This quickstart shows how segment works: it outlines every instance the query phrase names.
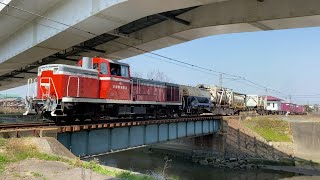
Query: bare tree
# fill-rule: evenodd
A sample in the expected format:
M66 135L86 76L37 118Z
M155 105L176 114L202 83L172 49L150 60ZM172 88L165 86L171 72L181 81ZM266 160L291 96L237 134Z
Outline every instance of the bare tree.
M158 70L155 70L147 73L147 78L150 79L159 81L168 82L172 82L172 80L164 73Z
M169 163L173 160L168 158L170 157L166 156L165 155L164 160L165 162L163 167L162 174L163 177L166 177L165 172L169 167L170 169L170 167Z
M131 75L132 77L143 78L143 73L134 71L134 72L131 73Z

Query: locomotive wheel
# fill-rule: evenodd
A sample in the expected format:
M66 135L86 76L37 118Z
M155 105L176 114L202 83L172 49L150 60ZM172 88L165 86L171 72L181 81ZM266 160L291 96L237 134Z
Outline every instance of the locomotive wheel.
M82 117L78 117L78 120L81 122L83 122L87 119L85 117L81 116Z
M93 115L91 118L92 121L94 122L98 122L100 120L100 116L98 115Z

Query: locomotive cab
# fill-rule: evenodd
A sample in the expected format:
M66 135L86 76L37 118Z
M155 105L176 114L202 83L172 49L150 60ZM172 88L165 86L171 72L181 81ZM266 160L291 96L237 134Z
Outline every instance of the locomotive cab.
M104 99L129 100L131 99L130 94L130 76L129 65L127 64L102 58L93 58L93 62L92 68L98 71L99 85L99 98ZM82 60L80 60L78 65L82 67Z

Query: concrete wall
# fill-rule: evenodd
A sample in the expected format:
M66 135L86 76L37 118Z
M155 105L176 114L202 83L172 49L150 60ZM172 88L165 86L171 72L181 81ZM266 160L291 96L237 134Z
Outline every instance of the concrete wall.
M276 149L271 145L270 145L265 142L260 141L253 137L242 132L238 129L234 129L226 124L222 127L224 127L224 131L226 132L225 139L226 144L225 147L225 156L227 157L250 158L262 158L266 159L273 160L284 158L290 158L291 156L290 154L286 154Z
M320 163L320 122L293 122L295 123L291 123L291 127L293 135L293 140L294 152L295 156L302 159L315 161Z

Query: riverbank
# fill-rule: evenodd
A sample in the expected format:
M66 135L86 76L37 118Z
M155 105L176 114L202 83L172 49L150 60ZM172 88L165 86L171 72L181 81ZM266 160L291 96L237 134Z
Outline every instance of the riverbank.
M155 178L137 173L110 167L100 165L98 161L94 160L88 162L82 161L78 158L75 157L57 141L51 138L21 138L17 139L0 139L0 179L44 179L82 179L86 177L90 177L90 179L137 179L150 180ZM50 149L46 148L49 143Z
M150 151L148 147L144 148L136 149L101 156L97 157L101 164L118 168L125 169L129 169L133 171L138 172L145 174L151 174L155 176L159 175L169 177L175 177L175 179L186 180L207 180L214 179L235 180L242 179L259 180L261 179L276 180L284 178L290 178L295 176L298 174L290 172L270 170L266 169L253 169L239 170L224 168L216 168L209 166L200 165L197 163L193 163L188 159L180 158L171 156L168 154L161 154L152 150Z
M286 121L281 119L281 117L270 116L268 117L263 116L254 118L249 117L244 120L240 120L236 117L229 117L225 119L225 123L223 127L223 133L211 136L214 140L212 142L220 143L220 145L208 143L205 141L199 141L195 144L190 143L198 140L179 140L152 146L151 153L158 153L169 156L171 158L180 158L196 164L212 168L227 169L239 171L256 170L270 170L285 171L295 173L299 175L320 176L320 168L319 164L311 161L296 157L295 156L293 146L293 137L290 124Z

